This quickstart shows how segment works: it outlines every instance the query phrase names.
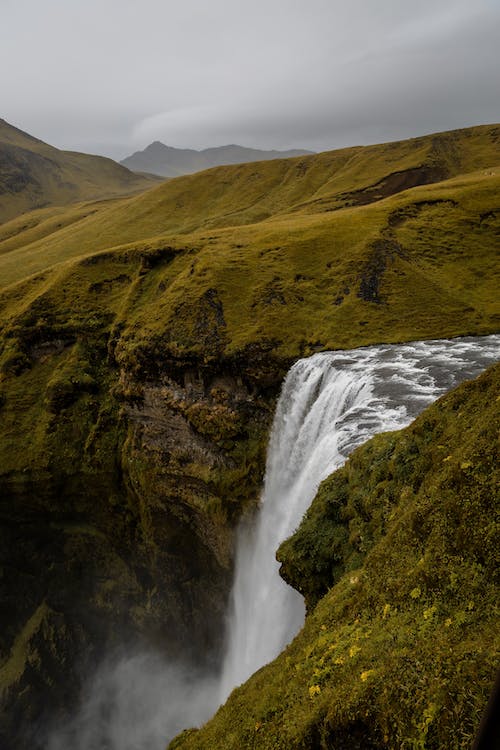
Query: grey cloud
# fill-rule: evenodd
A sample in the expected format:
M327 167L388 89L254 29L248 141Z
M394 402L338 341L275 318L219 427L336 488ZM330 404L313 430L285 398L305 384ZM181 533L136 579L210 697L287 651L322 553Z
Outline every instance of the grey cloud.
M0 66L12 73L2 81L2 117L58 146L105 153L119 158L157 139L175 146L198 148L232 142L267 148L301 147L319 149L385 140L500 119L496 37L500 12L493 0L424 0L410 4L395 0L352 0L348 4L337 0L241 0L186 0L181 4L156 0L89 0L85 3L69 3L65 0L19 0L15 3L4 1L0 8Z

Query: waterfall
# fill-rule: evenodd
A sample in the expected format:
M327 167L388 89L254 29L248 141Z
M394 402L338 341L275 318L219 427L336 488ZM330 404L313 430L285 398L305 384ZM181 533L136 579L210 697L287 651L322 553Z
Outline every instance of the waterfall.
M88 683L80 710L67 726L58 726L47 739L46 750L159 750L184 727L203 724L227 697L232 689L277 655L297 633L305 619L302 597L280 579L274 553L281 542L295 530L322 480L343 463L351 451L374 434L403 427L437 397L465 379L473 377L500 358L500 335L486 337L375 346L348 351L326 352L298 361L288 373L278 402L270 438L261 506L256 518L244 520L238 531L234 581L228 617L227 650L220 674L194 675L191 667L164 662L156 653L128 653L123 658L107 660Z
M312 500L321 481L344 462L350 452L374 434L403 427L440 395L465 379L473 377L500 357L500 336L443 341L415 342L403 345L373 346L355 350L323 353L298 361L291 369L284 383L277 407L270 438L261 508L254 522L243 522L238 533L234 583L231 596L228 629L228 645L221 678L220 700L224 701L233 688L244 681L256 670L276 657L303 625L304 609L302 597L280 579L275 553L280 543L294 531Z

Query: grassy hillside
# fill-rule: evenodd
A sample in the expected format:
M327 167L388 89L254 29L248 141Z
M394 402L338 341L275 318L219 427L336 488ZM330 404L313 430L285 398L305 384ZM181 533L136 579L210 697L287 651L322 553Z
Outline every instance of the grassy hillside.
M76 201L114 195L121 195L139 192L155 184L155 180L134 174L110 159L78 153L61 151L0 120L0 223L36 208L52 205L65 205Z
M85 218L88 207L75 208L62 220L68 223L46 239L0 254L0 278L8 281L35 274L6 287L0 295L0 304L5 328L29 315L31 307L43 309L49 303L59 319L72 319L74 325L102 308L121 329L120 348L160 347L166 356L232 356L252 345L267 346L278 359L290 359L313 350L355 346L370 343L496 331L499 322L497 258L499 222L498 205L500 175L472 174L427 187L414 188L376 203L322 215L281 218L249 226L137 241L105 251L106 237L102 219L122 207L119 203ZM207 296L217 296L222 337L209 343L210 329L203 337L198 334L206 316ZM61 217L44 214L30 233L50 231ZM95 294L95 282L114 294ZM88 230L92 220L98 223L95 235ZM63 256L74 256L64 263Z
M24 235L22 224L2 227L0 253L22 248L11 262L19 267L17 273L7 268L1 277L8 284L21 278L25 264L28 272L40 271L48 265L74 256L137 241L194 234L193 242L208 242L220 236L223 245L234 238L230 233L215 230L251 225L251 234L273 235L272 226L285 241L289 229L304 233L306 241L313 231L328 230L331 213L347 207L361 207L415 186L438 182L458 175L474 173L473 181L491 185L494 191L500 162L500 129L496 126L486 126L377 146L348 149L292 159L216 168L194 175L174 179L138 197L90 211L88 216L77 223L72 211L61 227L44 225L33 232L33 221L40 225L41 217L27 219L28 234ZM417 195L420 202L425 202L428 192L423 189ZM64 228L67 221L72 223L71 229ZM240 244L239 231L234 243Z
M296 750L376 748L436 750L470 748L495 678L499 654L498 621L498 489L499 471L495 456L499 425L498 400L500 365L473 381L465 384L426 410L411 426L399 432L377 436L355 452L344 467L325 480L297 532L277 552L286 578L305 594L310 607L305 627L283 654L233 692L226 704L203 729L186 732L170 744L171 750L207 750L216 747Z
M230 352L263 340L273 341L281 354L293 357L313 346L320 348L357 345L375 341L493 331L498 326L496 295L499 171L498 127L487 126L387 145L341 151L290 160L217 168L197 175L175 179L136 198L35 212L0 227L0 285L9 286L43 270L43 280L29 280L30 296L25 298L24 286L10 289L5 299L28 301L54 277L53 294L58 295L60 278L71 279L79 268L63 262L111 249L127 276L133 279L133 257L167 248L164 261L157 257L154 273L140 279L141 312L129 304L123 316L126 329L132 322L146 334L156 335L168 327L169 337L182 349L197 348L196 323L200 298L214 288L224 310L226 349ZM412 184L458 173L468 173L412 188ZM154 276L161 285L160 293L146 283ZM189 309L181 304L187 296L194 302Z

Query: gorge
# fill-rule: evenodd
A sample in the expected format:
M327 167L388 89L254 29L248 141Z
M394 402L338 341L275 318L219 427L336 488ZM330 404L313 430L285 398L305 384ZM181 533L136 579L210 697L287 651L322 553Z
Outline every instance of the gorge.
M467 381L426 408L406 429L377 435L352 453L345 466L332 474L321 485L297 531L277 550L283 577L304 594L309 612L303 629L279 657L258 671L233 693L211 721L200 730L187 730L169 745L170 750L255 747L284 750L290 748L357 748L471 746L497 666L495 604L497 556L495 510L498 506L498 471L494 444L499 425L497 405L500 367L496 364L473 381ZM421 378L412 395L425 399L430 398L431 379ZM451 359L441 343L441 353L430 347L431 369ZM458 367L465 365L463 344L456 349ZM473 699L473 692L486 689L480 702ZM259 589L269 588L269 577L261 580Z
M140 652L107 658L86 686L84 704L71 724L53 731L47 750L62 750L70 746L76 750L157 750L182 729L205 722L230 693L256 671L279 655L304 624L303 598L280 578L275 553L280 543L294 532L323 479L341 466L352 451L375 434L404 427L439 396L500 360L500 335L369 347L353 350L321 353L295 363L284 381L271 430L261 506L257 514L240 523L236 552L235 575L229 606L226 651L221 663L213 666L212 672L198 673L182 661L169 663L153 652Z

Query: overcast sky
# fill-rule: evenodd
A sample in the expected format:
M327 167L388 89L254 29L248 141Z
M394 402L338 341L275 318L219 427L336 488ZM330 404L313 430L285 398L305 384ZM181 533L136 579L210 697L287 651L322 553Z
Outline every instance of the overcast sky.
M500 93L499 56L500 0L246 0L0 0L0 117L57 147L104 154L120 159L158 139L171 146L201 148L232 143L263 148L307 148L318 150L404 138L434 131L500 121Z

